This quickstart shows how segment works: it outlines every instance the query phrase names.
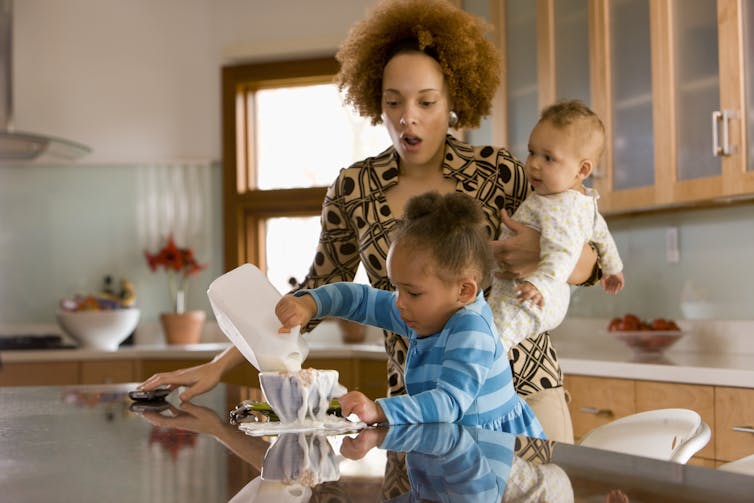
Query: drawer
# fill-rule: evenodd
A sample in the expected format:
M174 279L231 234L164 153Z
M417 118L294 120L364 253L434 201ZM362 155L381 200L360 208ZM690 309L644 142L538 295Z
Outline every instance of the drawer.
M588 432L597 427L635 412L635 389L634 380L569 375L564 378L565 387L571 398L569 408L573 423L575 441L580 439Z
M715 387L715 427L714 434L716 458L721 461L732 461L754 453L754 389L726 387Z

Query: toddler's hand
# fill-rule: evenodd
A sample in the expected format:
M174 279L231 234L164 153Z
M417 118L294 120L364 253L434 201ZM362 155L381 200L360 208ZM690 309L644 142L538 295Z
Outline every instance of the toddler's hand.
M275 308L275 313L283 326L277 330L280 333L289 333L291 328L298 326L305 326L317 312L317 308L316 303L310 295L304 295L297 297L290 295L285 295L277 304Z
M523 303L529 302L533 306L541 308L544 306L544 298L536 287L531 283L526 281L519 284L516 290L517 292L519 301Z
M624 285L624 277L622 271L616 274L603 276L600 281L601 286L606 292L614 295L618 293L623 289Z
M370 424L384 422L387 420L381 407L362 393L358 391L351 391L338 398L341 408L341 413L343 417L347 417L353 413L357 415L361 421Z

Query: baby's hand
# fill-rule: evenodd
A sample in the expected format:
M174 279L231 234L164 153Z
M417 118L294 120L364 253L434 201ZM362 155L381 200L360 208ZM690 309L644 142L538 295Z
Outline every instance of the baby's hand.
M316 303L310 295L304 295L297 297L290 295L285 295L277 304L275 308L275 313L283 326L277 330L280 333L289 333L291 328L297 326L305 326L317 312L317 308Z
M525 281L520 283L516 289L519 301L523 303L530 302L532 306L536 306L540 308L544 307L544 301L543 297L537 288L532 283Z
M343 417L347 417L353 413L357 415L361 421L367 424L372 424L386 421L387 420L381 407L362 393L358 391L351 391L338 398L341 408L341 413Z
M624 283L624 277L622 272L618 272L620 273L609 275L603 276L600 281L601 287L607 292L614 295L618 293L623 289Z

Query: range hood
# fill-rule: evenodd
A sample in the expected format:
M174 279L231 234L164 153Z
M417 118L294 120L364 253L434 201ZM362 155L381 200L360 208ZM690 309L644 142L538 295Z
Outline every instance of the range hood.
M91 148L80 143L57 137L36 133L16 131L13 122L13 29L13 0L0 0L0 161L74 160L90 152Z

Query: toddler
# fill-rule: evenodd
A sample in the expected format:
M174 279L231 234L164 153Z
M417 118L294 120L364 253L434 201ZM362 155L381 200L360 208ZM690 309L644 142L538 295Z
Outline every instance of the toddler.
M579 100L565 100L545 108L530 135L525 171L533 190L513 215L514 220L540 231L540 261L535 272L522 280L509 280L498 278L494 281L489 298L495 321L507 350L511 348L527 337L553 329L561 323L566 314L570 298L570 289L567 282L586 241L596 246L603 275L600 284L607 293L616 294L624 287L623 266L617 248L604 219L598 211L596 190L582 186L582 182L591 174L604 150L605 138L604 126L598 116ZM501 238L506 237L506 229L502 228Z
M334 283L283 297L275 308L284 332L297 325L306 325L312 317L335 316L386 329L409 339L405 375L407 394L372 401L361 392L352 391L339 398L344 417L353 413L368 424L386 422L393 424L452 422L544 439L542 427L527 404L515 393L510 365L480 286L487 283L494 265L480 207L470 196L459 193L443 195L428 193L410 199L406 205L405 218L397 228L387 256L387 272L395 293L355 283Z

